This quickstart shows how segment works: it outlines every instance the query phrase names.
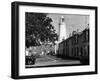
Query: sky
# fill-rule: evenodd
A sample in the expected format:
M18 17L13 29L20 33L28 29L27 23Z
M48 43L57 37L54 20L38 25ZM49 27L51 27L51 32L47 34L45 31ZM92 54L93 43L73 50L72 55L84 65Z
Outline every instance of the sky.
M51 18L52 18L53 22L51 23L55 28L57 34L58 32L59 25L60 19L63 15L65 21L66 27L66 32L68 36L72 31L76 31L78 29L79 32L85 29L86 27L89 23L89 15L86 15L82 14L84 15L74 14L57 14L49 13L47 16Z

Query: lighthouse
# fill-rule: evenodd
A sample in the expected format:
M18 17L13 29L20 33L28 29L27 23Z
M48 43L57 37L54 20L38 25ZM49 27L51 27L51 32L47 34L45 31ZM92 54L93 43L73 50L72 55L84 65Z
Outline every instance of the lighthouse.
M58 32L59 36L59 40L58 38L59 43L66 39L67 37L66 33L67 35L66 30L66 25L64 17L63 16L60 18L59 27L59 31Z
M64 17L62 16L60 19L59 26L58 30L59 28L58 32L59 38L58 36L58 41L54 42L56 43L55 48L55 56L57 54L59 43L66 39L67 37L66 29L66 25Z

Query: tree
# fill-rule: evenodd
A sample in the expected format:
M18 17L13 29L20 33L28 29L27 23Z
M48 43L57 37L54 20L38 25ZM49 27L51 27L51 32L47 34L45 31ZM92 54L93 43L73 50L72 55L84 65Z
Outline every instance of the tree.
M55 33L54 26L51 24L52 20L51 18L47 17L47 14L43 13L28 13L30 12L27 13L26 11L25 16L25 21L26 29L25 33L26 39L25 38L26 42L26 45L27 47L32 46L40 45L40 42L42 42L42 43L47 41L51 41L50 42L54 43L54 40L55 42L58 38L57 33Z

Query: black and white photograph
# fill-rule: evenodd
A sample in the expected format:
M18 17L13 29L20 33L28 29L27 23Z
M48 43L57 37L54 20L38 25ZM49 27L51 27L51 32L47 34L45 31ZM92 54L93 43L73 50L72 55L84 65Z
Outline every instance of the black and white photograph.
M97 74L97 7L92 6L70 5L53 4L43 3L20 2L19 2L13 2L12 5L12 51L11 62L12 66L11 73L11 77L15 79L28 78L35 78L48 77L63 76L80 75L93 74Z
M72 65L89 65L89 29L89 15L71 14L65 14L47 13L42 13L26 12L25 15L25 67L27 68L49 66L56 66L67 65L65 66Z

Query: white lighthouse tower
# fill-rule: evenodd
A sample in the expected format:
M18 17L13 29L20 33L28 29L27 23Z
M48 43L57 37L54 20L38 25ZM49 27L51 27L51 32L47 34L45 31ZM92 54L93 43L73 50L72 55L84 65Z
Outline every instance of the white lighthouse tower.
M66 39L67 37L66 29L66 25L63 15L60 19L59 26L59 33L58 31L59 37L59 41L58 39L59 43Z
M58 36L59 34L58 41L56 41L55 50L55 54L57 54L59 43L66 39L67 38L66 27L65 21L63 15L60 19L59 25Z

